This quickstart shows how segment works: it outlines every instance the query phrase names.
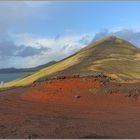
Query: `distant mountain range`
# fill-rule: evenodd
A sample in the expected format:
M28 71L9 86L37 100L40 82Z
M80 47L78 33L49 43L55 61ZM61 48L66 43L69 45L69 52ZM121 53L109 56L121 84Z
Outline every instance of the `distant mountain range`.
M47 63L46 64L40 65L36 67L28 68L8 68L0 69L0 73L14 73L27 72L35 72L43 68L45 68L52 65L56 63L56 61L51 61Z

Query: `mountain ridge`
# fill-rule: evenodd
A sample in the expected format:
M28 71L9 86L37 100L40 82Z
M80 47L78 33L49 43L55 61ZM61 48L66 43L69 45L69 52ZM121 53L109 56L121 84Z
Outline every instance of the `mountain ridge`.
M27 68L13 68L15 67L8 68L4 68L0 69L0 73L14 73L27 72L35 72L45 67L51 66L52 65L58 62L54 61L51 61L45 64L40 65L35 67Z

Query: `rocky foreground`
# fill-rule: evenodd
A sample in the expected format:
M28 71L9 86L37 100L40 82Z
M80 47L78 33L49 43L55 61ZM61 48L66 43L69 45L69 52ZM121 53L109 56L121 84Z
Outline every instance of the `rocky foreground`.
M139 83L131 84L123 84L112 82L109 78L100 76L102 77L63 77L46 81L39 82L35 82L32 86L21 88L23 87L2 91L0 93L0 138L140 138L140 132L139 134L140 124L140 100L139 96L140 92L140 88Z

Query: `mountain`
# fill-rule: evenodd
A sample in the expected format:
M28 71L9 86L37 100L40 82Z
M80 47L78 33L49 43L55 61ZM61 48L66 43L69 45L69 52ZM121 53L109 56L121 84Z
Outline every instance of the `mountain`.
M103 39L95 42L91 42L89 45L82 49L78 52L67 58L66 58L51 66L40 70L32 75L23 79L18 80L10 82L5 84L5 87L18 86L23 86L28 85L32 83L36 80L43 77L46 77L62 75L72 75L76 74L83 75L93 75L97 73L102 73L115 79L116 81L121 82L139 82L140 80L140 49L135 47L135 46L128 42L119 38L117 38L114 36L110 36L108 37Z
M47 63L36 67L30 68L8 68L0 69L0 73L13 73L26 72L35 72L41 69L52 65L56 63L56 61L51 61Z

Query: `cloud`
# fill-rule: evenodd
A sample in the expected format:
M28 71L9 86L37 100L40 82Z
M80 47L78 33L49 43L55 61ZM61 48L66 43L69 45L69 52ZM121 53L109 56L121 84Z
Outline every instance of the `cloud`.
M30 56L39 55L43 53L41 52L46 52L47 50L47 52L51 49L42 47L40 48L35 48L28 46L27 46L22 45L18 47L22 48L18 51L17 52L15 56L26 57Z
M82 37L79 41L79 43L81 43L85 45L87 45L90 41L90 37L91 39L90 35L86 35Z
M27 27L32 26L30 25L33 21L43 19L44 18L46 19L47 15L46 9L45 17L42 13L45 4L45 9L47 5L52 3L50 2L23 2L25 1L19 2L17 1L13 2L7 1L5 2L0 2L0 67L30 67L49 62L49 61L54 60L59 60L64 58L72 54L80 49L86 45L91 39L87 34L77 35L72 35L60 36L62 35L58 33L57 32L55 37L41 36L29 33L31 31L26 31ZM68 30L68 33L70 33L70 30ZM2 64L7 63L4 65Z
M1 57L10 56L14 55L15 51L19 48L16 46L15 46L13 42L9 41L2 41L4 42L0 42L0 53Z
M30 31L26 31L27 27L34 26L30 24L37 20L40 21L47 21L45 20L39 20L47 17L47 13L45 9L45 15L41 14L45 5L46 10L46 4L51 4L51 2L44 2L46 1L38 2L26 2L22 1L18 2L10 2L5 2L0 2L0 68L5 67L30 67L39 65L54 60L59 60L64 58L74 53L84 47L92 40L97 40L110 35L115 35L119 37L127 40L136 45L140 47L140 31L129 30L125 29L111 30L104 29L99 32L95 34L89 33L74 35L74 31L70 28L66 28L65 32L65 36L63 36L59 33L56 33L56 36L52 37L46 36L44 35L42 36L38 34L31 34Z
M19 37L18 38L16 34L17 39L17 43L19 46L23 45L30 46L34 48L38 49L42 46L43 48L47 48L47 50L42 53L39 54L33 57L33 59L28 57L28 64L26 62L26 65L25 65L21 65L24 67L27 65L30 66L33 66L41 64L46 63L53 60L60 60L74 53L82 48L92 40L92 38L91 36L87 36L87 34L79 35L74 35L64 36L58 35L52 38L50 37L37 37L27 34L27 38L26 35L19 35ZM83 40L83 42L80 40L84 39L84 37L86 41Z
M95 40L99 40L105 37L110 35L109 31L107 30L109 29L102 29L101 31L95 34L94 39Z
M17 28L17 27L22 29L27 27L31 22L33 19L37 17L41 17L41 7L45 5L51 3L49 2L43 2L35 1L37 2L15 1L0 1L0 40L2 40L6 38L9 39L11 39L11 36L9 34Z
M8 62L6 63L8 64L4 66L7 67L31 67L46 63L53 60L60 60L74 53L82 48L89 43L92 39L93 38L89 35L85 34L79 35L75 35L63 36L59 35L59 34L54 37L39 37L26 33L17 35L12 34L14 42L12 41L4 41L0 42L0 50L1 58L2 56L4 61ZM1 66L0 64L0 67L4 67L3 66L2 62L0 62ZM1 60L0 61L2 61L2 58Z
M49 49L45 47L37 45L40 47L38 48L37 48L27 45L18 45L14 39L13 38L13 31L14 33L18 32L18 29L26 29L27 25L29 25L34 18L36 18L36 16L40 15L40 11L42 6L51 2L33 2L17 1L13 2L7 1L5 1L0 2L0 67L12 67L16 66L20 67L23 61L23 64L26 57L32 57L36 55L39 55L45 51L49 51Z
M139 31L129 30L128 29L114 30L110 31L106 29L103 29L103 30L95 34L90 34L90 33L78 35L70 35L62 36L59 34L53 37L43 36L45 37L33 35L28 33L18 34L12 34L12 36L14 41L15 42L6 40L7 41L0 42L0 67L31 67L39 65L54 60L60 60L76 52L87 45L89 43L93 40L97 40L110 35L114 35L129 41L139 47L140 47L140 33ZM6 61L6 65L4 65L4 63ZM4 61L4 62L2 62L3 59Z
M38 56L41 52L46 51L50 50L48 49L50 48L45 48L41 46L40 48L34 48L30 46L21 45L19 46L15 45L12 41L2 41L4 42L0 42L0 56L3 57L19 56L22 57L32 56L38 54Z

